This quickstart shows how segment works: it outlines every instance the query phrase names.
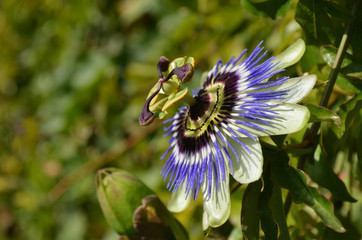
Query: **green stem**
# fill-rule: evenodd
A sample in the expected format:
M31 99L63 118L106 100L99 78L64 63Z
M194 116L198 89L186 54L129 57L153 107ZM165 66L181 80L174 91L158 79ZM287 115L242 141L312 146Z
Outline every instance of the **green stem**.
M355 0L352 10L352 15L355 17L346 25L344 33L342 37L332 69L329 75L327 84L324 92L320 102L320 106L327 107L334 86L347 50L350 36L352 31L353 25L357 17L356 17L359 11L361 0ZM320 122L313 124L310 130L304 137L304 141L309 140L314 150L317 145L317 141L315 141L317 135L321 124ZM285 215L287 215L290 209L292 202L292 197L289 191L284 204ZM302 155L298 162L298 169L304 170L305 165L310 155Z

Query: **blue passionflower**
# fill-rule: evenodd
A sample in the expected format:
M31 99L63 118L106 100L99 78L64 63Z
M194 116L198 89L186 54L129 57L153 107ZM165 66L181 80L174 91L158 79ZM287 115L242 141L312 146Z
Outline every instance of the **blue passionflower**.
M285 134L295 132L303 128L308 121L310 115L307 107L295 104L302 100L312 89L316 81L316 75L310 75L294 78L282 77L275 80L269 80L272 76L283 71L287 67L299 61L305 50L305 43L300 39L278 56L262 61L266 53L260 43L251 54L241 61L245 51L236 59L234 57L224 65L221 60L210 70L202 87L193 95L194 100L190 105L180 108L174 117L166 121L166 129L170 145L162 159L167 159L161 174L168 182L167 188L174 193L168 205L169 211L180 212L187 207L191 198L196 199L201 190L204 202L203 228L220 226L229 218L230 210L229 173L237 181L243 184L251 183L259 179L262 173L263 160L261 147L258 137Z

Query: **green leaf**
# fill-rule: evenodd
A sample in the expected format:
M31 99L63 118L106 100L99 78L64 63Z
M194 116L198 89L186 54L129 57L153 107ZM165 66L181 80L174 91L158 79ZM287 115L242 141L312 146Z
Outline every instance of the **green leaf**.
M265 239L277 239L278 237L279 228L273 217L272 211L269 205L269 202L272 196L273 192L273 182L271 181L270 174L270 167L266 169L265 168L263 173L264 181L264 186L263 190L260 194L258 200L258 213L260 217L261 223L261 227L265 235Z
M352 77L361 80L362 78L362 64L358 63L357 62L353 60L353 56L348 53L347 52L342 62L341 68L340 71L344 74L350 77ZM335 61L338 49L338 48L335 47L331 45L325 45L320 48L320 53L324 61L331 67L332 67Z
M272 161L272 173L279 186L289 189L291 193L295 202L298 203L303 203L311 207L317 214L321 219L325 225L333 229L338 232L344 232L345 230L339 221L335 216L333 210L333 205L314 188L310 187L306 184L306 178L304 174L300 171L296 169L288 164L289 159L287 154L284 152L280 152L276 153L270 153L278 155L273 159L280 159Z
M270 17L274 19L285 16L289 7L292 1L288 0L243 0L242 3L244 7L254 14L261 17Z
M331 191L334 198L344 201L355 202L357 201L349 194L347 189L342 180L335 174L326 160L323 153L318 145L316 152L313 162L308 162L306 166L306 171L308 174L315 182Z
M298 3L295 16L296 21L300 24L304 31L308 44L312 44L317 45L334 43L335 39L339 39L343 32L344 28L343 23L345 23L352 18L351 14L347 9L340 5L335 2L330 1L326 0L300 0Z
M334 112L322 106L318 106L313 104L307 103L303 103L302 105L306 106L309 110L311 114L311 116L309 120L309 122L315 122L328 121L333 122L338 126L342 125L341 124L341 120L339 116Z
M337 113L340 117L343 124L339 127L332 125L331 127L334 132L338 138L342 137L347 127L349 126L347 121L346 121L348 116L350 118L348 119L353 119L353 115L358 114L362 106L362 93L359 93L351 99L345 103L340 106L340 108Z
M279 240L288 240L290 239L289 232L286 220L285 212L284 211L282 195L281 188L274 184L273 188L273 192L272 197L269 204L272 211L273 217L279 227ZM272 181L275 182L275 180Z
M290 240L289 232L284 211L281 189L276 183L275 177L271 177L271 169L270 167L266 171L265 169L263 173L265 185L264 186L264 190L267 188L272 188L272 191L269 200L268 204L266 204L270 210L272 214L273 220L277 225L279 232L278 240ZM280 160L278 154L268 154L267 150L264 155L265 161L265 165L270 165L271 162ZM262 221L263 224L263 218Z
M241 217L241 226L244 236L248 240L258 240L259 238L260 219L257 213L257 202L256 200L259 196L262 184L260 180L249 184L248 185L243 196L242 204Z

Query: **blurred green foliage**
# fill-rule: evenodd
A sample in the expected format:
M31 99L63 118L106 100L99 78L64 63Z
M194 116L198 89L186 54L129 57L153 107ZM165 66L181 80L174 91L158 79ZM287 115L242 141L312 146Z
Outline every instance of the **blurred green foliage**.
M257 6L259 1L249 1L249 7L244 7L240 0L219 1L215 0L182 1L162 0L85 0L73 1L51 0L2 0L0 4L0 207L0 239L54 239L58 240L81 239L117 239L116 233L111 230L104 219L97 201L94 180L96 169L108 166L129 170L140 178L166 203L170 196L159 173L163 165L159 159L168 146L159 120L154 126L139 127L138 119L146 95L157 79L156 64L162 54L170 59L186 55L194 57L196 61L193 87L201 86L200 78L204 71L208 71L220 57L225 61L247 48L252 49L263 39L265 48L275 55L304 34L308 34L294 19L297 1L277 1L282 10L274 8L259 14L251 13L250 6ZM330 153L326 159L334 171L344 182L354 198L361 198L361 192L356 179L362 179L357 167L361 153L356 144L361 141L361 131L356 128L361 121L361 85L355 84L349 75L342 75L331 98L331 109L342 118L342 130L330 121L323 125L326 143L321 150ZM323 235L327 239L333 239L336 234L322 225L316 215L301 205L293 205L287 220L292 239L305 239ZM306 101L317 106L330 70L319 52L319 45L308 45L307 51L300 64L285 71L291 76L301 75L305 72L317 73L319 82ZM343 203L337 199L335 209L352 240L358 238L362 227L361 204ZM198 198L184 213L176 215L188 230L192 239L202 238L201 221L202 209ZM232 213L230 221L235 228L231 236L240 237L240 205L245 186L232 195ZM310 33L307 44L337 44L344 23L337 21L338 29L318 41ZM289 143L301 143L302 133L296 133L286 139ZM329 8L339 13L339 18L350 16L340 9ZM357 44L353 44L358 60L361 55ZM330 197L327 185L319 191ZM297 18L303 19L300 7ZM353 36L352 43L357 42L358 36ZM354 99L352 103L344 103L350 99ZM333 1L326 1L333 7Z

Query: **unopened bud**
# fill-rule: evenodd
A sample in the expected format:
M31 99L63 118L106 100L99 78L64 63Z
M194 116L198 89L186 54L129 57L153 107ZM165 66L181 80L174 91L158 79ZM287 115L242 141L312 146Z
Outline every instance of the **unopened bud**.
M96 177L97 193L98 198L101 208L106 219L113 229L121 235L134 236L138 235L133 225L133 216L135 211L142 203L142 199L149 195L154 194L150 189L134 176L126 171L113 168L99 170Z

